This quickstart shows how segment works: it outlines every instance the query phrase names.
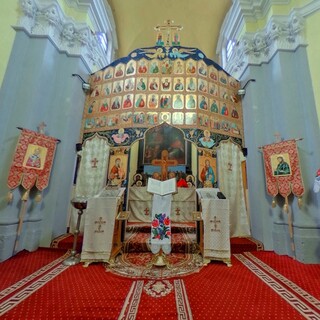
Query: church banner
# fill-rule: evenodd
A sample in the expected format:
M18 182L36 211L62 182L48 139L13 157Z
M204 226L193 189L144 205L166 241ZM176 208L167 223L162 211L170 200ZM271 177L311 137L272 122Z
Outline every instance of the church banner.
M274 197L279 194L285 198L287 204L287 198L291 192L292 193L299 198L304 194L304 187L301 175L298 152L296 144L296 140L288 140L268 145L262 147L264 160L266 180L267 193Z
M20 185L27 190L29 190L34 186L40 191L44 190L48 185L56 148L56 145L59 140L55 138L27 129L22 129L10 169L7 182L8 187L12 190L16 188Z

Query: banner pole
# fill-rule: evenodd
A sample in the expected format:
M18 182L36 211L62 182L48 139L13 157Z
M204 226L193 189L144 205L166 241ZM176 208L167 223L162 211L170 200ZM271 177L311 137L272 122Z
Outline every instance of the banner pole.
M27 207L27 203L29 195L29 190L26 190L25 194L23 195L21 199L22 203L19 215L19 219L17 231L14 248L13 253L14 256L17 253L22 229L23 225L23 222Z
M293 231L293 227L292 212L291 208L288 204L288 212L287 210L288 218L288 223L290 239L291 245L291 249L294 255L294 259L296 255L295 251L295 247Z

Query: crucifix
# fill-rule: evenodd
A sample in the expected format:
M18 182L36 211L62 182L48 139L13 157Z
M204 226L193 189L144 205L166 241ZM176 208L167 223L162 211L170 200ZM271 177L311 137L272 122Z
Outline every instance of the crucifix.
M214 220L210 220L211 223L214 223L214 229L211 229L211 231L218 231L219 233L220 229L217 229L217 227L218 223L222 223L221 222L219 219L218 221L216 216L214 216Z
M171 20L167 20L166 22L165 20L166 25L158 25L154 28L157 32L158 30L158 42L159 40L159 36L162 36L162 32L163 32L165 33L165 37L164 42L165 46L170 46L171 44L178 45L179 45L179 38L178 31L182 30L183 27L179 25L175 25L171 24L175 21ZM172 43L170 43L170 39L172 39Z
M97 163L100 161L95 158L91 160L92 165L93 163L92 168L97 168Z
M161 159L155 159L151 161L152 165L161 167L161 180L163 181L167 180L168 176L168 167L170 166L174 166L178 165L178 161L176 160L169 160L168 157L168 152L167 150L163 150L161 153Z

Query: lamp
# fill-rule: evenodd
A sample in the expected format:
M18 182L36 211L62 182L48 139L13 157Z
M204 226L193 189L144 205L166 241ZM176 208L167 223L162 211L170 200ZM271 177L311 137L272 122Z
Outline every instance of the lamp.
M77 77L81 80L82 84L82 88L85 93L86 91L86 93L90 91L91 87L89 83L88 83L78 74L72 74L72 76L76 76Z
M81 259L79 253L78 255L76 250L78 235L80 231L81 215L82 217L83 212L87 207L87 199L83 198L76 198L71 200L71 202L74 207L74 208L78 209L78 216L76 228L74 232L73 248L72 249L71 254L68 258L63 261L63 265L70 266L75 265L79 263Z
M245 95L246 91L245 87L246 89L246 87L249 83L250 82L254 82L257 80L253 79L249 79L242 88L239 89L237 93L239 95L237 96L243 97Z

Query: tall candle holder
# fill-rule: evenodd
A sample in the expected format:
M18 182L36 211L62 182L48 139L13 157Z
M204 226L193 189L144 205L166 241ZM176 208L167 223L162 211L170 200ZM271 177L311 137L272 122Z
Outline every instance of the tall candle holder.
M83 212L87 207L87 200L82 198L76 198L71 200L71 202L74 208L78 209L78 216L77 221L76 228L74 232L73 248L72 249L71 254L68 258L63 261L63 265L69 266L78 264L79 263L81 259L80 254L77 254L76 248L77 244L78 235L80 231L80 227L81 219Z

